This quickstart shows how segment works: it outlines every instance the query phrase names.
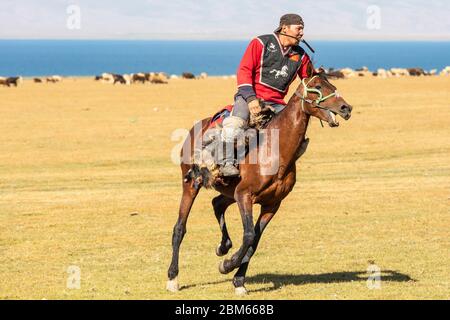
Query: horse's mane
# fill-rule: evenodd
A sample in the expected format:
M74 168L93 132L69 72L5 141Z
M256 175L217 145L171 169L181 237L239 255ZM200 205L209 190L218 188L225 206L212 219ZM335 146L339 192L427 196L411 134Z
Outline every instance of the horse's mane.
M275 115L267 125L265 129L271 129L280 128L280 126L277 122L283 121L279 119L287 118L291 113L292 109L296 107L296 106L300 109L301 109L299 105L297 106L297 104L294 99L296 94L292 94L284 110Z

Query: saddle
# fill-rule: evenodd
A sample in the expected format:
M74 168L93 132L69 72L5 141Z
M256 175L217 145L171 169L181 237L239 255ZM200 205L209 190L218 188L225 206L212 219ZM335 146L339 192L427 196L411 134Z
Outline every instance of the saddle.
M221 109L212 116L207 129L203 136L203 143L201 149L195 150L193 160L193 167L185 177L186 181L193 180L196 188L202 185L207 188L213 187L219 185L227 186L227 181L224 180L220 173L216 150L219 145L220 139L218 135L222 129L222 122L232 113L233 105L227 105ZM276 114L272 106L267 105L262 107L261 112L255 116L251 115L249 123L249 128L255 129L256 132L266 127L269 122ZM238 144L239 138L235 142L235 147L234 154L237 159L239 145L245 152L245 156L249 151L249 136L245 136L245 139Z
M235 177L225 177L221 176L215 153L215 148L219 140L215 134L207 135L211 131L216 133L222 129L222 124L224 119L230 115L233 109L232 104L224 107L214 114L209 123L208 128L203 136L204 140L201 149L194 150L194 155L192 161L193 166L189 170L184 177L184 182L192 181L194 188L197 189L201 187L210 188L214 188L217 186L227 186ZM251 116L249 123L249 128L253 128L257 132L267 126L276 114L272 106L265 105L257 116ZM307 137L299 149L296 154L296 159L302 156L308 146L309 140ZM246 136L245 142L245 156L249 151L248 136ZM235 143L235 155L237 155L238 140Z

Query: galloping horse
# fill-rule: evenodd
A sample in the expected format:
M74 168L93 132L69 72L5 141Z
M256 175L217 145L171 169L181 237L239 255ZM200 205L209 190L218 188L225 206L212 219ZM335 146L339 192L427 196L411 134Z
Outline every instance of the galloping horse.
M227 208L237 201L243 224L243 241L241 247L228 259L222 261L219 266L219 270L222 274L226 274L238 268L233 280L236 294L247 294L244 284L249 262L256 250L262 234L266 227L278 210L282 201L292 190L296 181L296 161L303 153L308 141L305 135L311 115L326 122L332 127L338 127L336 114L347 120L351 117L352 107L337 93L336 88L327 79L323 71L315 72L311 67L309 73L310 77L303 80L289 101L287 107L270 121L266 129L279 129L279 151L277 155L278 159L269 158L265 160L265 164L272 162L277 163L277 170L272 174L261 174L261 164L252 164L244 160L239 163L240 171L240 177L229 180L227 184L217 184L214 188L221 193L212 200L213 209L222 233L222 240L216 250L218 256L225 256L233 245L228 234L224 216ZM172 244L173 250L172 260L168 272L167 290L174 292L178 291L179 287L177 278L179 271L178 265L180 245L186 232L186 224L191 208L200 189L194 180L186 178L188 172L194 165L182 162L181 167L183 183L183 191L179 211L179 216L173 230ZM208 129L210 118L201 120L202 130L195 136L193 127L184 144L181 154L183 159L183 150L192 150L196 139ZM253 222L253 204L261 204L261 212L255 225Z

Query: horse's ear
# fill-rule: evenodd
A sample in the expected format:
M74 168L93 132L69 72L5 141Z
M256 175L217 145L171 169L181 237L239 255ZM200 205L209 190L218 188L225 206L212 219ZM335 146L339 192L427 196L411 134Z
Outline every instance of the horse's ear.
M306 67L306 73L308 78L313 77L315 74L315 69L312 63L310 62L309 62Z
M319 69L315 69L312 63L310 62L309 62L306 69L308 77L319 76L326 75L326 70L325 70L322 65Z
M316 73L319 75L325 75L326 73L326 71L322 65L319 69L317 69Z

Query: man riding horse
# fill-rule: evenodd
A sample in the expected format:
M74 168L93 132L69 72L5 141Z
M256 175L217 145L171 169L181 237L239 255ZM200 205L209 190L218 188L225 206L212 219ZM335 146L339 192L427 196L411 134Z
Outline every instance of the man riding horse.
M172 257L168 271L167 290L174 292L180 290L178 282L180 247L187 230L187 221L195 200L201 188L211 186L219 193L212 201L213 209L222 234L221 240L216 250L216 256L226 256L233 245L227 229L225 213L232 204L237 203L241 217L243 228L243 236L241 246L228 258L221 261L219 265L220 273L227 274L237 269L233 279L236 294L246 294L245 281L249 264L256 251L264 230L277 212L282 202L293 189L296 182L297 161L306 149L307 141L306 133L310 119L314 117L328 123L330 127L338 127L337 114L347 121L351 116L352 108L338 92L336 87L330 83L322 70L315 70L307 55L298 45L299 41L303 34L303 22L298 15L288 15L281 18L280 27L271 35L258 37L250 44L239 69L238 77L239 89L231 116L223 120L223 128L217 141L214 131L210 140L208 131L215 128L212 124L216 116L202 119L191 128L180 152L180 165L183 190L179 208L177 221L174 226L172 236ZM250 113L255 114L260 113L261 107L256 99L262 99L279 113L270 122L264 125L264 129L268 135L262 137L263 143L248 147L264 161L252 160L252 152L248 152L240 160L238 155L239 171L233 165L234 156L234 138L243 138L238 134L246 128ZM209 160L205 161L205 166L192 161L199 148L194 146L205 146L205 135L208 142L206 147L221 141L225 144L232 144L224 158L226 164L222 166L222 173L228 175L240 174L239 178L223 180L217 178L209 169ZM283 99L297 74L303 79L286 105ZM260 206L259 216L255 224L253 217L255 204ZM218 162L215 158L215 163L210 165L215 172ZM268 139L273 134L281 139ZM266 150L277 150L267 154ZM227 154L231 148L233 155Z
M223 121L223 127L221 135L221 140L226 150L223 154L223 159L219 160L221 174L226 177L239 176L239 170L235 167L234 152L234 142L237 136L246 129L251 114L256 115L261 112L261 103L265 106L269 105L275 113L281 112L286 106L284 99L289 89L290 84L294 81L297 75L302 79L308 78L307 68L311 61L309 57L299 45L299 43L303 36L304 23L302 18L296 14L286 14L281 17L279 27L271 34L259 36L251 41L241 61L237 74L238 91L235 97L234 106L230 116Z

